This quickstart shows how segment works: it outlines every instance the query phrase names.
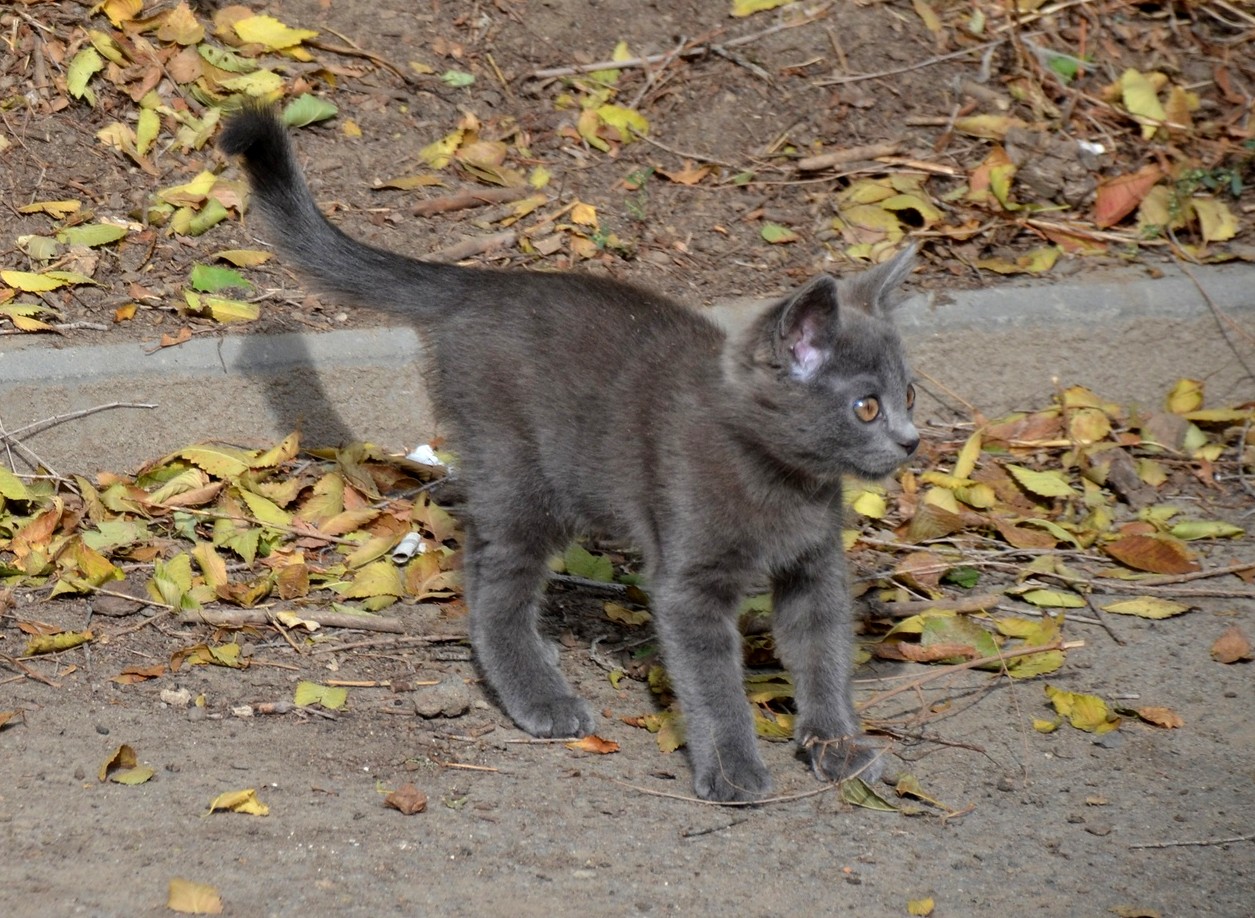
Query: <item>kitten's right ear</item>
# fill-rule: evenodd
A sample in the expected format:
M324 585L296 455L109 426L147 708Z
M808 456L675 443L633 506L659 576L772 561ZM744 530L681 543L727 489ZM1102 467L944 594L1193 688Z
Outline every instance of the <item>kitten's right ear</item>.
M897 304L894 293L912 272L916 264L917 244L912 243L887 261L857 274L841 279L840 297L842 308L854 308L874 317L887 318Z
M826 275L819 275L780 304L774 343L777 353L793 378L803 381L811 380L831 357L838 312L838 285L834 279Z

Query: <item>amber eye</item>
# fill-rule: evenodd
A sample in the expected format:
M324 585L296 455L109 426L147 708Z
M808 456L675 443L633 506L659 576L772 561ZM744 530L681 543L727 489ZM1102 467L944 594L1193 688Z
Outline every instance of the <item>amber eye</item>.
M909 383L906 392L906 405L909 410L913 408L916 396L915 387Z
M880 404L877 398L869 396L858 400L854 403L853 408L854 412L859 419L864 422L870 422L876 419L880 412Z

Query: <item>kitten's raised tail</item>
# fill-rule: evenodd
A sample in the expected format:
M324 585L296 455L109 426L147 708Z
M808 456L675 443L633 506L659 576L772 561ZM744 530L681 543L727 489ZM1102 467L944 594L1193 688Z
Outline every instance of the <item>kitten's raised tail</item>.
M240 156L253 194L253 203L269 227L276 248L300 270L328 292L373 305L423 312L439 305L428 293L438 274L445 290L456 283L456 268L419 261L369 246L349 237L325 219L307 185L286 130L275 108L251 103L227 121L218 145L227 154Z

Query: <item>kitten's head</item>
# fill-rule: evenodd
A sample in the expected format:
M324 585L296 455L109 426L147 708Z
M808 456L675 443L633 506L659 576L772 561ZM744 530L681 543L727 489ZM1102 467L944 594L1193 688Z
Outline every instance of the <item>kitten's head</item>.
M915 250L912 246L880 266L839 281L823 274L767 310L742 337L731 374L743 393L744 421L750 423L755 439L782 465L820 480L834 480L845 472L873 479L888 475L913 453L920 439L912 418L914 391L912 377L890 316L896 289L913 268Z

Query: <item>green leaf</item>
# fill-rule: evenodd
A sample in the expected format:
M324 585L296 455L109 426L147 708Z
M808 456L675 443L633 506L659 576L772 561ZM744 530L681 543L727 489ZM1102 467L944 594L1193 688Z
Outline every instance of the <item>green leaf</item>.
M88 83L93 75L103 69L104 61L96 50L91 46L78 52L71 61L66 73L67 89L73 98L85 98L93 108L96 104L96 97L93 91L88 87Z
M441 75L441 80L451 87L460 88L467 87L471 85L475 82L476 78L473 74L463 71L450 69Z
M614 578L613 566L609 558L602 555L594 555L578 544L571 544L564 554L563 559L566 570L570 575L603 582L612 582Z
M732 0L730 15L737 18L746 17L752 14L773 9L793 2L793 0Z
M8 469L0 465L0 497L11 500L28 501L32 499L32 495L24 482Z
M980 579L980 571L972 567L957 567L948 571L943 575L942 580L959 586L965 589L971 589L976 586Z
M1177 538L1188 541L1213 538L1232 538L1244 535L1244 530L1240 527L1223 521L1211 520L1186 520L1176 524L1171 528L1170 533Z
M840 782L840 794L843 802L856 806L886 812L897 812L898 808L894 806L879 795L864 781L860 777Z
M238 272L229 268L217 266L211 266L198 263L193 266L189 279L192 286L198 291L208 293L215 293L227 287L245 288L252 287L251 283Z
M788 244L796 241L800 238L797 233L787 227L769 221L763 225L760 231L762 238L770 244Z
M317 122L329 119L338 114L338 109L334 104L305 92L286 106L283 111L282 117L283 123L289 127L302 127Z
M102 223L94 223L65 228L56 234L57 240L63 244L93 247L109 244L126 236L129 232L126 228L112 224Z
M150 108L140 108L136 130L136 151L141 157L146 156L159 133L161 124L160 117L156 111Z
M1048 684L1043 687L1057 713L1068 719L1072 726L1087 732L1098 734L1110 732L1118 727L1120 719L1101 698L1093 695L1062 690Z

